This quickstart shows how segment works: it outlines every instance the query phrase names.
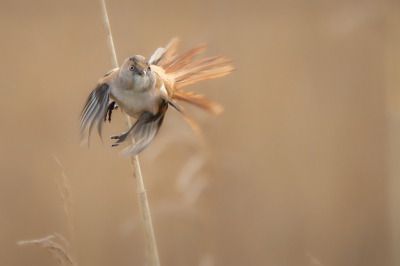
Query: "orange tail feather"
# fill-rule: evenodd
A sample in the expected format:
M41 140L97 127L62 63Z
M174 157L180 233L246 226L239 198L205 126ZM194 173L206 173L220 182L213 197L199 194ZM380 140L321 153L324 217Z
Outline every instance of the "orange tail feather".
M206 100L202 95L196 94L192 92L188 92L183 90L176 90L173 95L172 98L178 100L184 101L190 103L194 105L210 112L216 115L220 114L221 113L223 109L219 104Z
M216 56L192 62L193 58L197 55L205 51L208 45L204 44L195 47L179 56L174 55L179 41L175 38L168 44L166 48L159 48L153 56L153 63L163 70L160 74L168 80L167 85L168 83L171 90L172 99L184 101L197 106L216 115L220 113L223 109L219 104L207 100L201 95L196 94L192 92L188 92L181 89L185 86L204 80L216 78L224 76L232 72L234 68L231 64L232 62L222 56ZM190 124L195 128L198 128L185 111L183 114Z

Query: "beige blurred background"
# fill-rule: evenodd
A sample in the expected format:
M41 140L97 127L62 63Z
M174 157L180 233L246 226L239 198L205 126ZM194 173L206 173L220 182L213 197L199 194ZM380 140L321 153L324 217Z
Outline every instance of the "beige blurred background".
M161 265L203 266L284 265L337 266L400 265L400 2L396 0L378 1L230 1L226 0L184 1L106 1L119 63L136 53L149 57L158 47L166 45L173 36L181 37L180 53L200 43L211 43L205 56L223 54L235 61L236 72L228 76L187 87L221 103L225 109L222 115L215 117L195 108L186 107L203 130L203 135L196 135L178 113L171 109L158 136L139 157L151 208ZM74 248L79 265L146 265L144 239L129 161L118 154L123 148L110 148L111 140L106 136L123 132L120 114L114 114L114 123L105 125L104 146L95 134L90 149L78 143L78 117L87 97L99 78L111 68L101 21L98 1L14 1L0 1L1 152L0 158L0 265L59 265L45 250L37 246L17 246L18 241L42 238L55 233L63 235ZM69 229L69 224L56 183L62 181L62 172L53 156L59 160L69 181L73 197L72 213L73 235Z

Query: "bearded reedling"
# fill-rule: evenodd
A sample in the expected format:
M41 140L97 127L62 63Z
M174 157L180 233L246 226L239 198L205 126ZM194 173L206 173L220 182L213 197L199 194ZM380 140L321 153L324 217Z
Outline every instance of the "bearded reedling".
M127 114L137 120L128 131L116 136L111 136L111 139L118 139L112 146L116 146L130 138L136 141L125 150L125 155L134 156L138 154L148 146L159 130L169 105L176 109L183 115L193 128L197 130L198 127L176 100L184 101L197 106L214 114L218 114L223 110L218 104L208 101L201 95L185 91L182 87L204 80L225 76L234 70L231 61L221 56L212 57L192 62L193 57L201 53L206 49L206 45L200 45L186 52L179 56L175 55L178 39L174 39L164 48L158 48L149 60L139 54L126 59L120 68L113 69L100 79L97 85L88 98L82 112L80 119L80 140L88 127L88 142L94 125L96 126L101 138L102 123L107 121L111 122L111 112L119 106ZM110 96L113 101L109 103Z

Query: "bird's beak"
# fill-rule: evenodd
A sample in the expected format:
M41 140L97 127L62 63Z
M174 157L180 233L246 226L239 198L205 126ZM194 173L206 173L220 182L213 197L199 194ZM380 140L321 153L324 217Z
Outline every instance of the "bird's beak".
M143 77L146 75L146 72L143 70L138 73L138 74Z

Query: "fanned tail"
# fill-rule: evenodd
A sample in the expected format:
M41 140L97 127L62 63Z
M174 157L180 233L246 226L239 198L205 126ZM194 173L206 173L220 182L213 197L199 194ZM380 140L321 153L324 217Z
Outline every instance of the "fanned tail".
M192 61L193 57L205 51L207 47L207 45L206 44L202 44L197 46L168 62L166 62L159 66L162 66L166 73L172 73L180 70L183 68Z
M210 112L214 114L215 115L217 115L221 113L223 109L219 104L212 102L206 99L201 95L192 92L188 92L183 90L176 90L172 98L178 100L184 101L190 103L194 105Z
M197 106L216 115L222 111L222 107L218 104L210 101L206 99L201 95L183 90L182 88L200 81L224 76L232 72L234 68L231 64L232 62L222 56L216 56L192 62L194 57L205 51L207 45L205 44L199 45L184 53L179 56L175 55L179 40L176 38L170 41L166 48L159 48L150 59L151 63L161 68L163 73L159 73L167 79L173 88L172 99L184 101ZM192 119L185 113L183 114L193 127Z
M193 58L197 55L205 51L208 45L206 44L202 44L195 47L179 56L175 55L179 39L174 37L169 43L166 48L158 48L151 58L149 62L162 68L167 76L174 81L174 90L178 90L185 86L195 83L199 81L221 77L231 73L235 68L231 65L232 61L224 58L223 56L216 56L192 62Z
M226 59L222 56L218 56L214 57L208 58L191 63L184 66L180 69L170 74L175 80L175 85L177 89L179 89L185 86L190 85L203 80L211 79L221 77L226 75L233 71L233 66L231 65L231 61Z

